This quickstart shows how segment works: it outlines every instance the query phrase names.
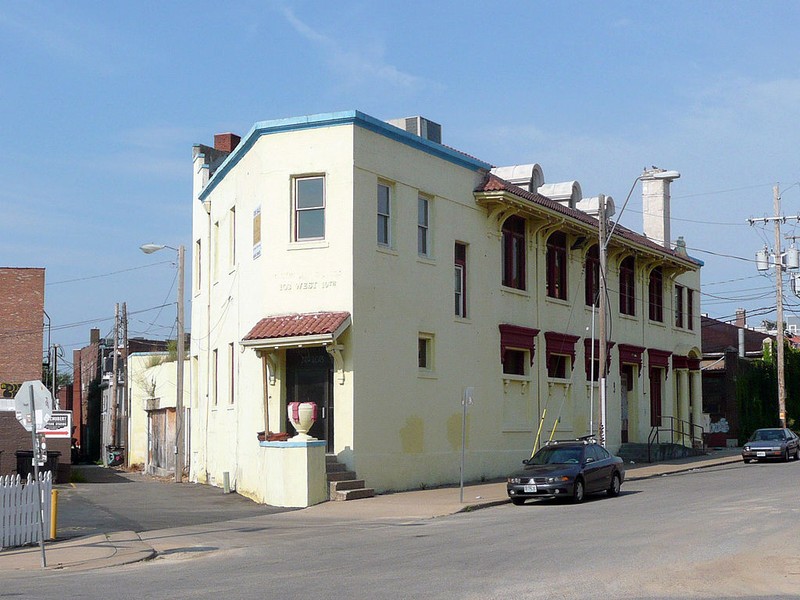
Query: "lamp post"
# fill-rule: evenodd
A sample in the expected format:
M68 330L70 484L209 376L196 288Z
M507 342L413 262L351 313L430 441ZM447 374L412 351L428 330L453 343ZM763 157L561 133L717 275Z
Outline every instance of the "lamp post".
M600 274L598 319L599 317L599 376L598 435L600 444L606 446L607 368L607 282L606 278L607 264L607 249L616 228L638 182L644 179L651 179L671 181L680 177L680 173L673 170L667 171L646 171L634 180L615 222L606 234L606 196L599 194L598 213L599 267ZM669 245L669 240L664 240L665 247Z
M185 438L183 428L184 421L183 416L184 370L185 346L184 323L184 266L185 246L180 244L178 248L165 245L145 244L139 248L146 254L150 254L165 248L177 251L178 263L177 302L177 339L176 343L177 363L176 386L176 411L175 434L175 483L182 483L183 469L185 465L184 452Z

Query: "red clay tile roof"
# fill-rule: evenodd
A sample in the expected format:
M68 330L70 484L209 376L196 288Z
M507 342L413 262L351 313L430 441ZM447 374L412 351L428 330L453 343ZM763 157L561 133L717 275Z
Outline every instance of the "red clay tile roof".
M311 313L284 315L264 318L259 321L244 338L244 341L317 335L332 334L350 317L350 312L318 312Z
M598 226L597 219L579 210L570 208L541 194L527 191L493 174L489 173L474 191L483 192L504 191L531 202L545 207L556 212L569 216L594 228ZM676 252L652 241L646 237L618 224L614 231L615 235L670 256L697 265L698 261L690 257L682 256Z

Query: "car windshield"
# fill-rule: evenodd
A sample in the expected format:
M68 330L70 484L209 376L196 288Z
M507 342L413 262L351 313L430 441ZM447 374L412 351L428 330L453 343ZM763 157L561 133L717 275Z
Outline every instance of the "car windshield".
M580 447L545 447L535 454L528 464L538 465L559 464L576 464L580 462L582 450Z
M754 432L751 441L776 441L784 439L783 433L779 430L758 430Z

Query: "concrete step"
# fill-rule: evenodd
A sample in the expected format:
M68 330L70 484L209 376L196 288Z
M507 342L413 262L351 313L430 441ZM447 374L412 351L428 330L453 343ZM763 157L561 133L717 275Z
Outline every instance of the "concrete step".
M326 465L326 472L329 473L347 471L347 466L343 464L336 462L327 462Z
M365 481L361 479L352 479L354 480L331 481L329 482L330 494L331 498L335 493L337 491L365 488Z
M338 491L330 498L335 501L344 501L374 497L375 493L373 488L360 488L358 489Z
M327 472L327 480L330 482L336 481L355 480L356 478L356 473L352 471L341 471L337 472Z
M326 463L337 463L338 461L337 456L334 454L326 454Z

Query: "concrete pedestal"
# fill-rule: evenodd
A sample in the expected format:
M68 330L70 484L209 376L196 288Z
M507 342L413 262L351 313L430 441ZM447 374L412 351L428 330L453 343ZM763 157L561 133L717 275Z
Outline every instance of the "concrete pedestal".
M326 443L324 440L300 441L289 440L284 442L260 442L261 449L265 454L265 471L263 500L266 504L283 507L306 507L328 500L325 460Z

